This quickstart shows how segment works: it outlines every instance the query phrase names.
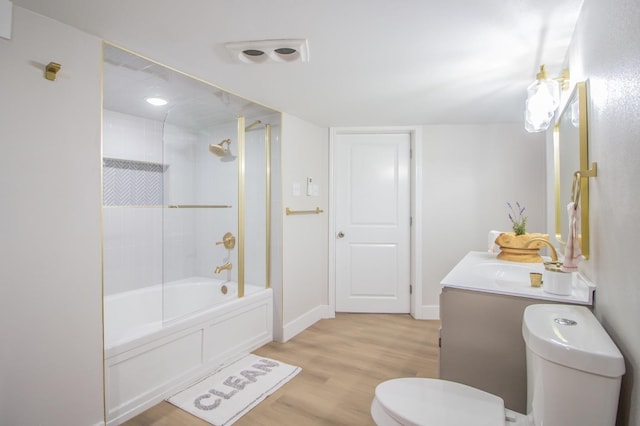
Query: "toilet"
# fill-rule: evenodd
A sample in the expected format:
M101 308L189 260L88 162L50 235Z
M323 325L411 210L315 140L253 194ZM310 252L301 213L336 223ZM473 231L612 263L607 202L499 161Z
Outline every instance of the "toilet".
M524 311L522 331L526 347L527 375L527 414L522 414L506 409L502 398L466 385L444 380L424 378L397 378L377 385L370 413L378 426L505 426L606 426L615 424L621 378L625 371L624 360L619 350L590 310L583 306L552 304L529 305Z

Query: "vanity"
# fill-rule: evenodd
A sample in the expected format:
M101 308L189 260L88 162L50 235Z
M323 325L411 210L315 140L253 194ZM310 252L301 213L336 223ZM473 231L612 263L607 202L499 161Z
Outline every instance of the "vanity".
M575 274L570 295L563 296L546 293L542 287L531 287L529 277L529 272L544 272L543 263L523 263L498 260L494 253L473 251L467 254L446 276L441 282L442 288L440 299L441 325L440 336L440 378L469 385L501 397L506 407L517 412L526 413L526 354L522 331L522 317L525 308L531 304L550 303L575 304L592 306L595 287Z
M527 413L527 382L525 345L522 335L522 317L526 306L542 303L556 303L592 306L595 287L575 271L569 279L559 279L559 275L542 275L547 278L546 289L568 295L558 295L545 292L545 283L540 287L531 287L529 272L547 272L543 263L525 263L497 259L495 253L471 251L441 280L440 311L441 324L440 337L440 378L469 385L501 397L506 407L520 413ZM563 247L569 246L573 267L577 260L590 258L589 179L597 177L597 163L589 158L587 127L588 82L577 82L558 116L554 127L555 211L555 241Z

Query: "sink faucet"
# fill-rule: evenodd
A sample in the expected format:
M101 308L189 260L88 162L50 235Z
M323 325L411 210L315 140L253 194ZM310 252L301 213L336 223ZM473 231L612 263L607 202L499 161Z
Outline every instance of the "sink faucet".
M214 272L215 274L219 274L222 270L231 270L232 268L232 263L230 262L228 262L223 265L219 266L216 267Z
M543 238L533 238L527 242L525 247L527 247L532 243L537 241L545 244L550 248L551 252L551 262L556 264L559 263L558 260L557 252L554 246L547 240Z

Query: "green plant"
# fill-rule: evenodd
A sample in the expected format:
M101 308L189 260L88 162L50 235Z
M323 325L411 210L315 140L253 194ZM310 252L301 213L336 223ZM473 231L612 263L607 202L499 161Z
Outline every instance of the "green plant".
M526 232L526 227L527 217L523 215L525 211L525 207L520 206L519 202L516 202L516 209L514 209L511 203L507 202L510 212L508 216L512 223L512 228L516 236L517 235L524 235Z

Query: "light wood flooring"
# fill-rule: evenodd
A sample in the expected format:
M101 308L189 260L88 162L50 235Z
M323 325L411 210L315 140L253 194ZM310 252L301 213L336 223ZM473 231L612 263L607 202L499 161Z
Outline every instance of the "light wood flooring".
M271 342L253 353L302 367L302 372L236 422L236 426L374 425L369 412L376 385L388 379L400 377L438 377L438 349L439 321L414 320L409 315L393 314L337 314L335 319L321 320L286 343ZM123 424L130 426L205 426L209 424L165 402L163 402Z

